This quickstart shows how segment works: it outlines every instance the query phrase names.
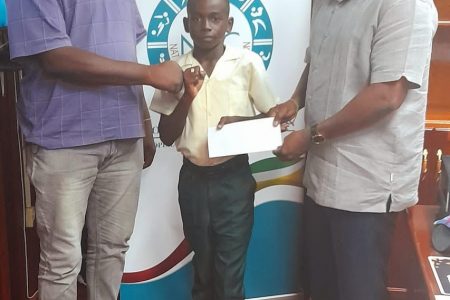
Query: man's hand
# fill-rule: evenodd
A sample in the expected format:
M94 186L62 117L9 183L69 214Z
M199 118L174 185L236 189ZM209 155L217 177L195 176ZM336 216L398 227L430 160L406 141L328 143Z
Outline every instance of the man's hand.
M154 86L155 88L173 93L178 93L182 89L183 83L183 76L182 71L180 67L176 62L172 61L167 61L160 64L149 66L150 70L150 74L152 75L150 85Z
M304 130L295 131L285 137L282 145L278 149L272 152L281 160L284 161L290 161L298 159L302 155L308 151L311 145L311 140L310 133L309 129L302 129Z
M135 62L115 60L75 47L67 46L45 51L35 55L26 58L28 60L39 63L45 75L52 79L61 80L65 83L91 87L102 86L120 86L149 85L159 89L175 93L179 92L183 86L182 70L176 62L170 61L155 65L151 65L139 64ZM25 61L25 57L21 62Z
M144 122L145 136L143 140L144 154L144 163L143 167L144 169L148 167L152 164L156 152L156 148L153 137L153 133L152 124L150 119L145 119Z
M293 101L295 100L291 99L281 104L276 105L276 106L271 108L267 114L269 116L274 117L274 127L281 123L281 127L282 131L285 131L292 121L296 116L298 111L298 105Z
M204 71L201 71L199 66L195 66L187 69L183 72L183 78L185 90L185 94L192 100L194 99L200 90L204 81L205 73Z

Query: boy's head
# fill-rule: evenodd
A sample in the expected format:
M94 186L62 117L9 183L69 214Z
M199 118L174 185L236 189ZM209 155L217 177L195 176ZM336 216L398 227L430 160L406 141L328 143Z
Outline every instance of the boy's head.
M187 7L187 12L188 16L184 20L184 25L186 32L190 33L192 39L194 43L194 47L204 49L210 49L224 43L226 33L231 31L233 24L233 18L229 18L230 8L229 0L188 0Z

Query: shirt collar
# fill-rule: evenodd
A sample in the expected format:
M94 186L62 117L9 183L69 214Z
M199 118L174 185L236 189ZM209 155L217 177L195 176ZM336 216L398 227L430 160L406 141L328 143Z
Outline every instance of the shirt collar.
M230 46L227 46L223 55L221 59L224 61L229 61L239 59L241 56L241 52L237 49Z

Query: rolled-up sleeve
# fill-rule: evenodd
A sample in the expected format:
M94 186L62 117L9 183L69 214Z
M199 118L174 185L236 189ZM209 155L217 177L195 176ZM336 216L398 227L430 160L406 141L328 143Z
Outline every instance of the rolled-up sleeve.
M68 35L62 9L58 0L7 0L8 20L8 30L11 58L15 58L37 54L50 50L66 46L71 46L71 41Z
M410 83L412 88L419 88L422 84L424 74L430 54L432 39L436 29L436 21L433 6L424 1L418 1L398 0L393 2L385 1L391 5L385 8L382 15L374 36L371 58L371 83L375 83L395 81L405 77Z
M147 32L144 26L143 25L142 19L137 6L135 2L133 0L133 10L135 11L136 19L136 38L137 42L141 41L147 34Z

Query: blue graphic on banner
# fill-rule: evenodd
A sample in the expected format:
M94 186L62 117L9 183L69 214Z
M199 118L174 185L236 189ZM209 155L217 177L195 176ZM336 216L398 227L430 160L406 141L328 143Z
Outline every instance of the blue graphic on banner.
M302 270L301 261L302 255L301 234L302 230L301 219L302 204L286 201L275 201L260 205L255 208L255 225L253 229L252 236L248 251L245 275L245 286L246 298L253 298L295 293L298 293L301 289L300 270Z
M0 27L4 27L7 26L7 16L5 0L0 0Z
M301 289L300 273L301 267L301 218L302 204L286 201L273 201L255 207L255 221L248 252L245 277L245 288L246 298L252 298L293 293L298 293ZM121 291L121 300L148 299L192 300L190 293L193 275L192 264L190 263L173 274L154 281L135 284L122 284Z
M151 18L148 28L147 45L148 49L147 51L150 64L157 64L165 61L171 58L169 46L169 36L173 22L180 12L186 8L187 0L164 0L159 2ZM273 31L270 19L266 9L260 0L231 0L230 3L236 7L245 17L248 23L252 36L251 50L260 55L264 62L266 68L268 68L272 57L273 45ZM184 45L190 42L181 40L181 46L182 50L180 54L184 54Z
M120 294L121 299L137 300L140 299L160 299L183 300L191 299L191 289L193 277L192 265L190 262L189 264L163 279L150 282L137 284L122 284Z

